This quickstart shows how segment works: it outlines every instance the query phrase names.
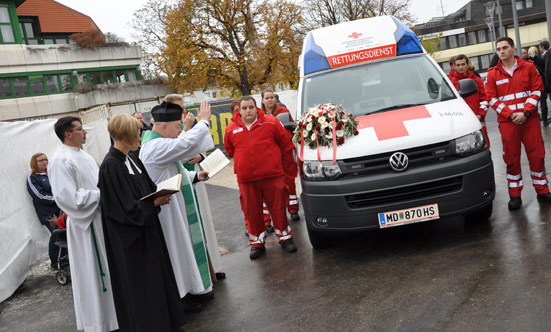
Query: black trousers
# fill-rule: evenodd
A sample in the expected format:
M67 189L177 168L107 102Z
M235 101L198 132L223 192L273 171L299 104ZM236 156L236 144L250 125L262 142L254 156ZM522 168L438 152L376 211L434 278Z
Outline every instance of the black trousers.
M542 116L542 121L547 121L548 119L548 107L547 102L548 92L544 90L545 91L542 91L540 99L540 104Z

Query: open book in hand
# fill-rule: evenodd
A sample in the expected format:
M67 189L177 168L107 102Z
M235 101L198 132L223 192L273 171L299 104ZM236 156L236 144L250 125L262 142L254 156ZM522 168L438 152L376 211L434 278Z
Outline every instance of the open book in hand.
M163 196L168 194L172 194L180 191L182 178L182 174L178 174L157 184L157 191L141 198L141 200L153 200L158 197Z
M216 149L199 164L202 169L209 172L208 177L212 177L230 163L229 159L225 157L224 153L220 149Z

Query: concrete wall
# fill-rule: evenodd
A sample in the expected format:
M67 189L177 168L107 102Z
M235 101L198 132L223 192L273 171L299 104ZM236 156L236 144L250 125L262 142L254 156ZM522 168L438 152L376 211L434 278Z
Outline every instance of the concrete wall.
M30 45L18 44L16 45L0 45L0 74L13 73L19 73L54 70L68 70L88 68L139 65L142 57L142 50L137 46L131 46L101 47L91 50L73 45Z
M164 85L154 84L143 84L143 80L137 82L97 85L94 90L87 93L71 93L39 96L19 98L0 100L0 121L16 120L23 119L32 119L56 117L80 110L103 104L136 101L153 98L171 93Z

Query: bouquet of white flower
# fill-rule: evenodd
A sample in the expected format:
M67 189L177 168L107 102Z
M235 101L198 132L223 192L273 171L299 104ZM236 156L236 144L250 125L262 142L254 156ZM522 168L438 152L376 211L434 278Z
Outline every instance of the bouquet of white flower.
M316 149L320 146L339 146L345 143L345 139L359 134L357 128L358 122L353 115L348 113L343 110L342 106L328 103L320 105L308 109L298 121L293 138L293 142L300 142L304 145L307 144L309 148Z

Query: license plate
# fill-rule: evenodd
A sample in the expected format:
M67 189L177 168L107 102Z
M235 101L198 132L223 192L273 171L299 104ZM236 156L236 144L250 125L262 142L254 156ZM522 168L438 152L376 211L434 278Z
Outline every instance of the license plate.
M439 218L438 204L432 204L419 207L380 213L378 215L380 228L384 228L419 222L435 219Z

